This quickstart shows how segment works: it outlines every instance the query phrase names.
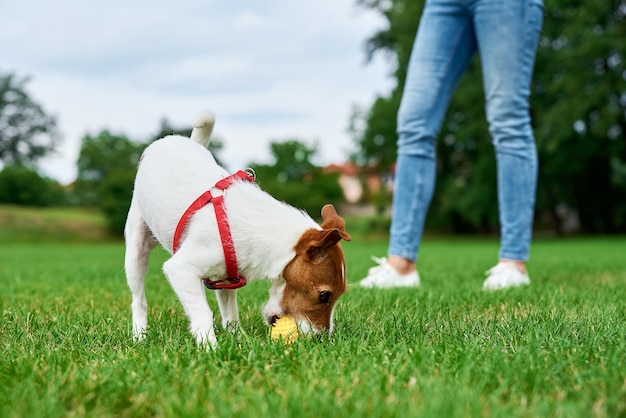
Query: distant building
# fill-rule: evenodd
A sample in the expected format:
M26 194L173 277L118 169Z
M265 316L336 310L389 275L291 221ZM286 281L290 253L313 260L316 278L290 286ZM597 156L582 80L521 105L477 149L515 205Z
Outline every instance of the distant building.
M388 173L379 174L373 166L361 167L349 161L342 164L332 164L323 168L323 173L339 173L339 183L343 190L344 197L348 203L356 203L362 200L364 195L379 192L383 188L389 191L393 191L393 177L395 170L395 163Z

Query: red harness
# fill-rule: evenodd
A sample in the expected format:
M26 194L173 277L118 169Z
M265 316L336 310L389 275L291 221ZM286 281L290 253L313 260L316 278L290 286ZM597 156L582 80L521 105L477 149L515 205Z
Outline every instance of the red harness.
M218 228L223 248L227 274L227 278L215 280L207 278L202 279L205 286L211 290L222 289L236 289L246 285L246 279L239 275L237 260L227 215L224 206L223 191L238 180L254 182L254 175L252 171L239 171L217 182L214 187L201 195L189 206L180 219L176 228L173 240L173 250L174 254L178 250L181 237L188 222L197 211L209 203L213 203L214 210L216 215ZM214 189L222 191L218 196L213 196L212 191Z

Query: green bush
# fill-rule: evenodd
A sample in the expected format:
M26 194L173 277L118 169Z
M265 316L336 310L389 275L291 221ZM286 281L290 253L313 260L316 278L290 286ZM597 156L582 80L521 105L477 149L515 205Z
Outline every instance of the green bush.
M118 169L113 171L100 182L97 192L100 202L100 208L106 218L109 229L111 233L122 235L132 196L135 173L135 169Z
M41 176L36 170L20 165L11 165L5 167L0 173L0 203L30 206L56 206L65 204L66 200L65 191L59 183L49 178Z

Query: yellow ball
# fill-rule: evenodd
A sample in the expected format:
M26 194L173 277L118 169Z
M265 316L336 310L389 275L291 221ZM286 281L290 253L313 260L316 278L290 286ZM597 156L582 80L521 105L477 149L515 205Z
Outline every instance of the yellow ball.
M272 325L271 336L272 340L278 340L282 338L283 343L290 344L297 340L299 333L296 321L293 317L287 315L280 318Z

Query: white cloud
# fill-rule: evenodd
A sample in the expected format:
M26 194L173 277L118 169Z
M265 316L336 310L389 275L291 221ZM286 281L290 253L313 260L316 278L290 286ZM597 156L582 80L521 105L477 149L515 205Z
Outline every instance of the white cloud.
M260 15L248 10L244 10L239 14L237 15L234 21L233 28L246 31L251 30L267 28L270 23L267 19Z
M161 118L165 117L178 126L187 126L198 111L209 109L217 115L216 134L226 143L222 158L232 170L253 161L267 160L270 141L294 138L319 142L321 163L336 162L346 158L351 142L346 130L352 105L369 106L377 94L386 94L391 87L387 65L379 60L365 67L363 47L366 38L382 25L380 18L373 13L356 8L354 0L321 0L315 3L302 0L228 1L183 0L179 2L114 0L105 2L21 0L1 4L0 48L3 52L3 63L0 71L33 76L28 91L50 113L57 116L64 139L57 156L46 159L42 166L46 173L68 183L75 175L75 164L82 136L106 128L136 139L145 139L156 131Z

